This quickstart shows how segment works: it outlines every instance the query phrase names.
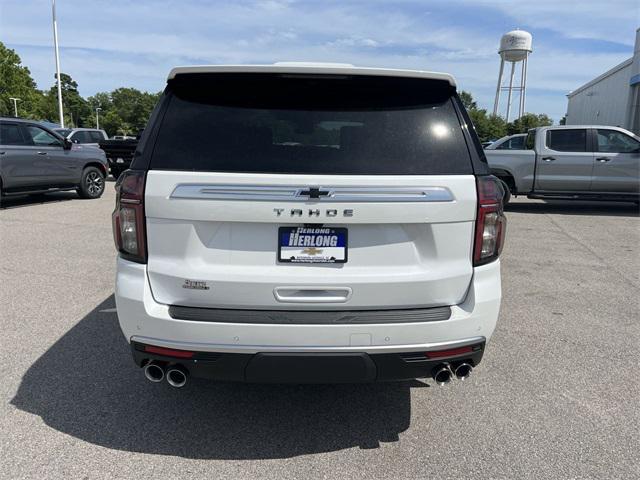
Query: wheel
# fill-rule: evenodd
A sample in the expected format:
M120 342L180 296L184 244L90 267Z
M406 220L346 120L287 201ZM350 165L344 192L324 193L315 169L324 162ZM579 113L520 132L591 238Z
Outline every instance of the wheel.
M504 181L505 180L500 179L504 192L503 197L503 205L507 205L509 202L511 198L511 193L509 185Z
M98 198L103 194L105 186L105 178L103 173L98 168L91 166L85 168L82 174L81 182L77 190L80 197L89 199Z

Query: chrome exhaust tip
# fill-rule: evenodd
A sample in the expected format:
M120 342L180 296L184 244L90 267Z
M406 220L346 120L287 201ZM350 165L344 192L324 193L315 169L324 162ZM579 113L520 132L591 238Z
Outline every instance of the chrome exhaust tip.
M177 388L181 388L187 383L188 373L186 369L180 365L175 365L168 369L166 377L167 377L167 381L172 387Z
M147 364L144 368L144 373L146 378L150 381L156 383L160 382L164 379L165 373L163 367L157 363L152 361Z
M432 376L434 380L438 385L443 386L451 381L453 374L449 365L445 364L436 368Z
M455 374L456 378L462 381L469 377L473 370L473 366L467 363L462 363L455 368Z

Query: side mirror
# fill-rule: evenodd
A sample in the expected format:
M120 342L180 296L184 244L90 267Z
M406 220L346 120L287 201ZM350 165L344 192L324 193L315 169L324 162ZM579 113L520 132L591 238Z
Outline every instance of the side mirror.
M73 142L66 138L64 138L63 142L63 148L66 150L70 150L73 144Z

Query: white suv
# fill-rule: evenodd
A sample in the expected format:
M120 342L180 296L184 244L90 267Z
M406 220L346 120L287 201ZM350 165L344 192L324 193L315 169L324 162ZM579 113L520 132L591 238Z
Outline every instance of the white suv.
M116 298L119 321L137 364L150 380L183 387L189 375L218 380L295 383L367 382L432 377L437 383L466 378L479 363L498 316L501 295L499 258L505 232L501 185L490 174L484 155L450 75L432 72L358 68L345 65L277 64L270 66L206 66L173 68L166 88L141 139L131 168L120 177L113 226L118 252Z

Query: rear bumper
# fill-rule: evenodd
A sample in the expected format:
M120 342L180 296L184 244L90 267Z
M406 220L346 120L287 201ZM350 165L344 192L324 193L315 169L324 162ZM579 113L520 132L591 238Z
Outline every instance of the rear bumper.
M359 378L382 380L386 379L417 378L431 375L433 365L430 360L420 364L407 364L399 355L442 349L460 345L483 344L491 338L498 316L501 297L499 261L475 268L469 290L463 303L451 307L451 314L447 320L419 322L336 324L278 324L183 320L171 317L168 306L155 301L147 279L146 266L118 258L116 286L116 305L121 328L128 342L134 345L134 357L139 366L148 359L172 361L147 354L141 356L135 345L140 344L219 355L223 360L215 364L201 364L194 368L193 375L220 379L253 380L253 375L245 373L253 364L258 354L276 354L277 359L259 360L259 364L270 361L275 365L292 360L279 358L291 354L308 354L301 358L294 356L291 365L301 361L313 363L324 356L317 354L332 354L345 357L369 358L375 367L375 376L369 373ZM351 358L340 368L349 369L350 364L370 365L368 360L355 360ZM479 362L482 354L474 354L473 363Z
M257 383L355 383L395 381L431 377L435 370L445 364L450 365L453 370L462 363L468 363L475 367L480 363L486 342L482 341L458 342L449 346L449 349L470 350L457 352L453 351L437 358L429 358L429 352L403 352L370 354L362 352L334 353L260 353L253 354L202 352L195 353L193 357L187 359L147 352L144 344L132 342L131 347L135 363L142 367L152 360L164 365L180 364L194 377L220 381L233 381ZM462 344L468 348L461 348Z

